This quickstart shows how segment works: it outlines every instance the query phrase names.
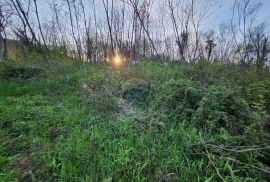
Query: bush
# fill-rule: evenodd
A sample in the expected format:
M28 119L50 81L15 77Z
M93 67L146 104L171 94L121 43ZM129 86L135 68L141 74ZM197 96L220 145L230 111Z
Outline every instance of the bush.
M128 80L123 84L122 89L122 94L123 98L128 100L130 102L139 102L143 101L146 97L148 92L149 92L149 85L145 80L137 78L132 79Z
M27 67L11 65L11 64L4 62L3 61L0 65L0 78L7 79L15 79L19 78L23 79L27 79L35 77L38 77L46 75L46 73L44 69L39 68Z
M188 76L189 74L193 81L198 81L204 84L210 84L214 83L215 80L218 75L221 71L222 67L214 64L211 64L209 61L205 60L200 60L188 71Z
M180 121L192 121L198 129L207 129L207 132L214 133L221 131L220 129L226 129L231 135L243 133L245 127L251 123L251 112L247 103L244 99L242 99L238 93L225 87L213 87L207 88L197 83L185 80L171 80L164 83L161 87L157 88L155 98L151 104L152 105L151 110L155 111L159 110L167 115L169 120Z
M261 81L250 85L246 88L244 89L244 93L246 98L249 103L251 108L256 111L261 111L261 112L265 111L270 112L270 81Z
M208 130L206 131L210 133L219 131L223 128L227 130L230 134L234 135L238 135L243 133L245 127L251 123L251 113L247 103L244 99L240 98L239 94L236 92L226 88L227 87L212 87L199 103L199 106L195 113L195 118L194 116L193 121L198 128Z
M168 115L170 119L182 120L186 119L190 119L197 108L199 102L204 95L204 87L200 86L200 85L190 81L184 80L170 80L161 85L161 87L157 88L155 96L155 100L154 98L152 104L152 110L155 110L160 109Z
M245 132L245 134L243 135L246 145L262 145L269 146L270 136L269 137L270 125L270 115L261 115L257 113L253 112L255 113L252 113L252 124L246 127Z

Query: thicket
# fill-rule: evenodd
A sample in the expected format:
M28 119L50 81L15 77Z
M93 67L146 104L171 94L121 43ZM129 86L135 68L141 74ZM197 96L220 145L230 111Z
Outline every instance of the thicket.
M165 67L150 61L146 60L129 69L115 70L108 69L110 65L94 63L89 64L58 67L51 72L38 77L28 66L24 67L31 76L14 76L20 66L1 68L1 75L0 94L0 179L4 181L11 181L18 179L22 181L37 180L53 181L57 180L68 181L223 181L267 181L270 173L269 159L270 147L270 115L269 111L270 103L270 86L269 81L270 71L266 69L261 75L257 76L255 67L243 68L234 64L221 65L201 61L191 67L182 66L172 63Z

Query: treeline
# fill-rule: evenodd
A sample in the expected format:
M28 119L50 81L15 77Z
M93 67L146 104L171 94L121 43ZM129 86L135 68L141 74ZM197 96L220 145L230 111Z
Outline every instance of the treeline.
M48 1L26 0L8 0L0 2L0 43L1 57L7 57L6 39L17 39L20 43L19 50L25 55L34 50L39 52L44 62L49 66L53 59L51 54L56 52L66 56L85 61L103 61L111 58L116 52L122 54L130 64L135 63L142 57L153 57L161 62L174 60L183 63L193 64L202 58L212 62L224 63L233 62L246 66L256 65L258 74L269 64L269 57L270 49L268 25L257 16L262 12L261 8L263 5L262 1L254 0L235 0L230 3L227 22L223 22L212 30L209 26L211 20L219 15L219 10L228 5L220 0L167 0L163 1L151 0L65 0Z

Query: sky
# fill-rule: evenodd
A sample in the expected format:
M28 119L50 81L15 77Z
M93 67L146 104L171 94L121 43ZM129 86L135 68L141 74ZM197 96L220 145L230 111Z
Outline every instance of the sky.
M214 21L212 21L213 25L217 25L227 21L231 18L232 0L221 0L222 4L221 8L215 13L217 14L212 17ZM261 8L261 10L258 15L258 19L261 20L266 21L270 23L270 0L261 0L263 4L263 5ZM59 0L37 0L40 13L44 16L45 18L48 13L49 9L49 4L50 4L57 1L60 2ZM97 6L97 10L99 8L103 9L101 2L103 0L94 0ZM154 4L153 6L154 10L152 11L155 11L155 7L162 2L167 0L154 0ZM93 0L82 0L85 1L86 3L88 2Z
M229 22L232 16L232 4L233 0L220 0L220 1L222 5L214 14L203 23L203 25L202 29L209 29L214 30L218 28L220 24L224 23ZM39 11L42 23L43 22L47 22L49 19L51 15L47 16L53 12L50 9L50 4L54 3L52 2L56 2L60 5L59 7L61 8L61 3L67 4L62 0L37 0L38 6ZM265 21L266 23L270 25L270 0L261 0L263 4L259 13L258 14L257 18L257 22L261 22ZM104 9L102 5L102 0L83 0L87 7L86 7L85 11L90 14L92 13L91 3L94 1L96 5L96 9L98 16L104 17L104 21L105 20ZM160 8L160 4L164 4L167 0L153 0L152 15L153 17L158 16L159 11L158 8ZM22 0L22 2L26 2L28 0ZM120 0L115 0L115 2L119 1ZM171 23L169 20L167 23ZM62 17L65 18L69 18L67 17Z
M232 7L232 0L223 0L223 2L222 6L219 11L216 19L216 23L219 24L223 22L229 21L232 15L231 11ZM269 23L270 23L270 0L262 0L263 6L262 4L261 10L258 14L258 17L257 17L259 21L265 21Z

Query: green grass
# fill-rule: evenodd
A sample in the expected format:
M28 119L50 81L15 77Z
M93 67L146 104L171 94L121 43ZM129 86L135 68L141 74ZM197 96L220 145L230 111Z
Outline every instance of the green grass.
M145 61L129 70L109 71L107 66L99 64L86 64L84 69L78 66L59 68L43 77L26 79L0 79L0 181L30 181L178 181L248 181L267 181L269 174L269 126L269 90L267 77L257 85L253 79L257 80L252 68L242 75L237 73L237 67L232 70L229 66L200 64L190 68L186 68L179 65L170 65L164 68L157 64ZM150 85L145 100L132 103L133 114L125 114L119 101L122 97L122 87L128 76L143 79ZM259 99L252 94L259 89L261 95ZM254 78L246 80L246 76ZM85 83L88 88L83 88Z

